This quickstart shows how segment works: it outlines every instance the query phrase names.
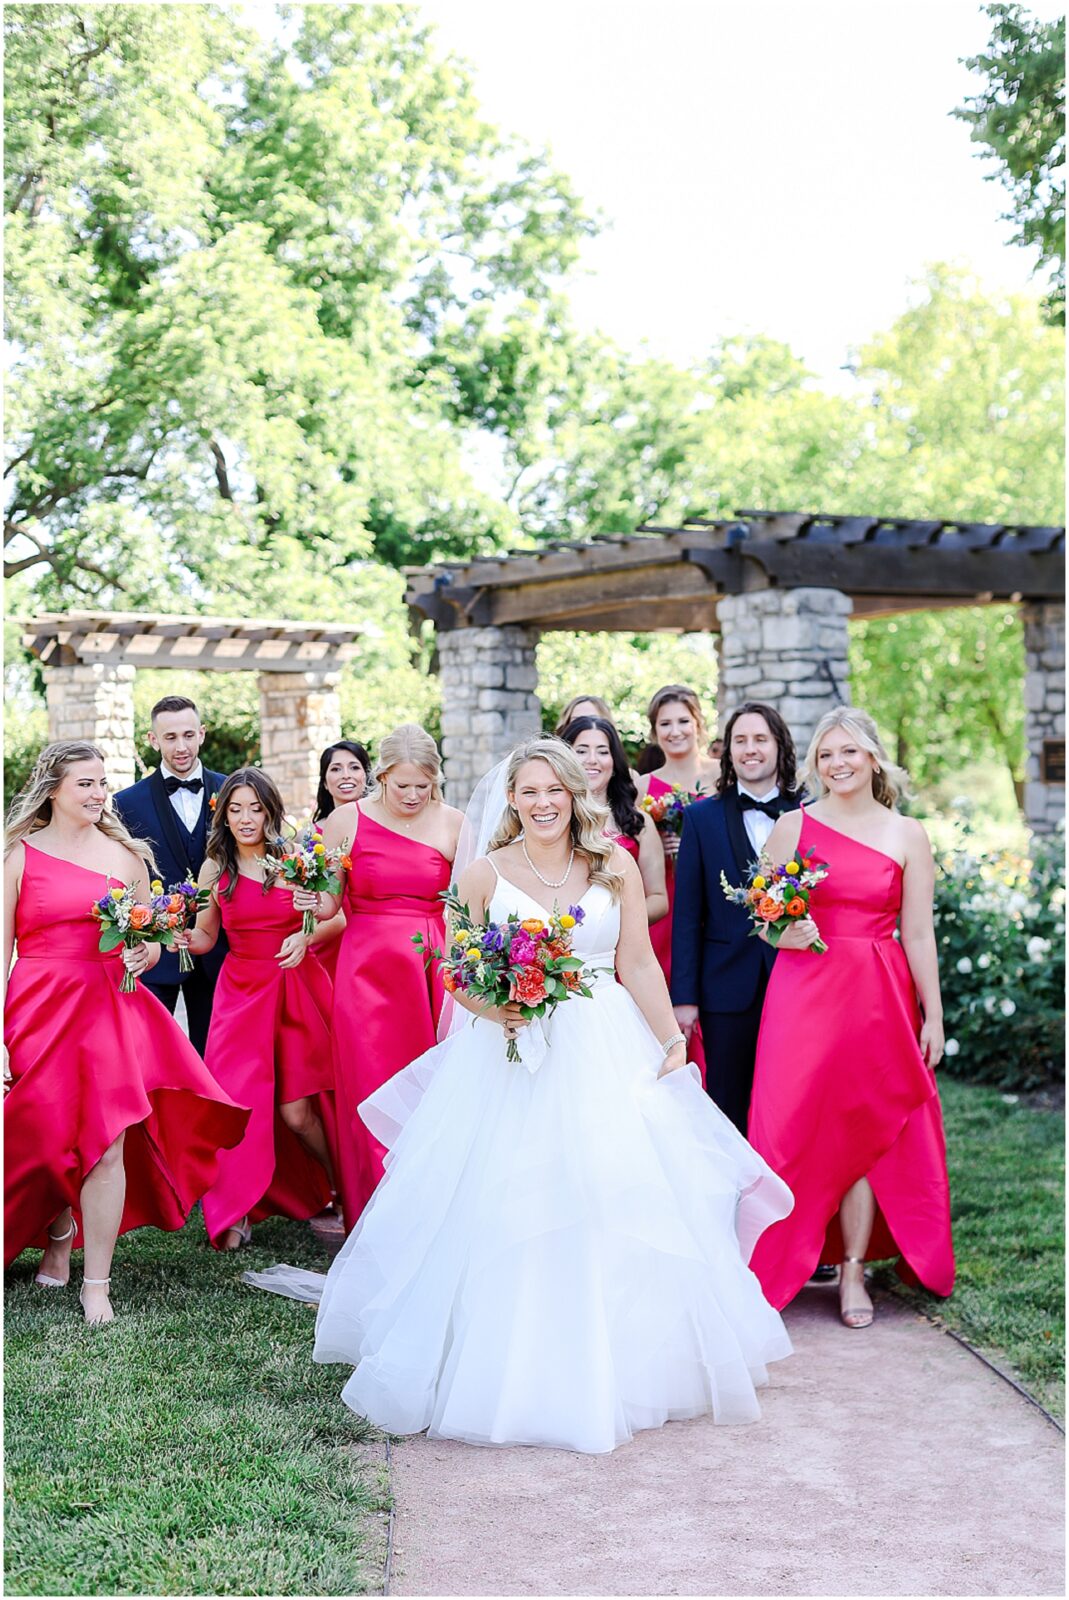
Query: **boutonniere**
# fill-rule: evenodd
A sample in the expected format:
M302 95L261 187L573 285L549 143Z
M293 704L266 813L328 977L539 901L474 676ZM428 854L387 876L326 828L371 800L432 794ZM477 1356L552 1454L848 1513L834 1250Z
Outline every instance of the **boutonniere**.
M217 793L213 793L209 795L207 803L210 811L214 813L217 805Z

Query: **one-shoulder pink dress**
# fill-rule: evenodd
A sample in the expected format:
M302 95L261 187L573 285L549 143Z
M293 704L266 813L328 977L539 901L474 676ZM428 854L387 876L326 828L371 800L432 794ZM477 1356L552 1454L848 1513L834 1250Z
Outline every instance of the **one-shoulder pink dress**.
M147 1225L175 1231L215 1180L220 1154L241 1139L250 1111L224 1091L164 1007L140 981L133 993L119 993L123 969L119 952L99 952L100 925L92 918L92 904L122 881L46 854L28 842L16 914L17 957L8 984L5 1028L13 1085L4 1102L5 1158L5 1265L30 1246L43 1247L51 1222L69 1205L78 1229L74 1245L83 1245L79 1200L82 1183L105 1152L124 1131L125 1202L119 1232Z
M382 1176L385 1148L371 1135L357 1113L358 1105L394 1074L433 1046L444 994L435 962L429 967L411 939L421 933L425 950L445 943L444 910L440 895L450 884L451 864L436 848L401 835L361 811L347 879L345 901L347 924L342 936L334 986L333 1039L338 1118L339 1173L346 1227L352 1229Z
M829 876L813 891L810 908L829 950L824 954L781 950L776 958L763 1008L748 1132L749 1141L794 1192L794 1211L763 1234L750 1263L771 1303L780 1309L796 1295L820 1262L840 1262L844 1253L837 1214L843 1194L859 1179L868 1176L879 1207L867 1259L899 1258L899 1275L945 1297L955 1282L945 1141L935 1074L926 1066L917 1041L921 1022L913 976L895 931L901 908L903 871L897 861L804 813L798 849L829 865Z
M328 1173L283 1121L278 1107L307 1097L313 1099L326 1128L331 1128L333 1077L330 1037L331 985L322 967L307 955L297 967L283 971L275 958L284 939L301 928L301 912L294 910L292 891L276 884L265 893L261 883L240 874L231 899L222 892L230 880L225 873L219 881L219 907L229 946L217 983L205 1056L206 1065L231 1095L253 1109L244 1138L221 1158L218 1178L203 1200L204 1221L212 1244L218 1248L225 1233L247 1214L253 1223L275 1214L303 1221L330 1204Z

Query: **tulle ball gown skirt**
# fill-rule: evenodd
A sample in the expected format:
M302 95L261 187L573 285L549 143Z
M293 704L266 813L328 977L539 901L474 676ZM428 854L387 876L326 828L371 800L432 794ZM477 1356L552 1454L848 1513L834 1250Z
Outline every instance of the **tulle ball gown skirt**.
M661 1050L628 994L609 977L599 980L593 999L570 999L545 1026L548 1049L537 1071L507 1062L501 1028L474 1021L390 1080L363 1104L360 1114L389 1151L386 1173L366 1213L331 1267L318 1317L315 1360L356 1365L342 1397L352 1409L393 1433L419 1432L482 1444L531 1444L607 1453L641 1429L710 1412L719 1423L749 1422L760 1416L755 1388L767 1381L767 1364L791 1353L786 1331L746 1264L760 1232L790 1210L791 1194L705 1095L690 1066L657 1081Z

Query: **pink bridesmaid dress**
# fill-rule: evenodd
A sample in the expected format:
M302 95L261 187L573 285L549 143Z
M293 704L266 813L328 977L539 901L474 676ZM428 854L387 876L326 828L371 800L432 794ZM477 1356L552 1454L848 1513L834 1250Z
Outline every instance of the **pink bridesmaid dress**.
M674 859L666 855L666 885L669 909L667 915L651 925L649 932L652 946L665 977L666 983L670 983L675 884ZM688 1047L688 1060L697 1065L704 1088L706 1076L705 1058L700 1023L696 1022L692 1030ZM653 798L671 793L673 786L652 773L649 778L648 793Z
M282 1120L279 1105L311 1097L326 1129L331 1129L333 1076L330 1046L331 984L321 966L307 955L297 968L281 971L276 957L283 940L301 927L301 913L294 909L291 891L276 884L265 893L259 881L239 875L232 898L219 894L220 913L229 946L217 983L204 1062L230 1095L253 1109L244 1138L220 1160L218 1178L203 1200L204 1221L212 1244L218 1249L224 1234L247 1214L253 1223L275 1214L303 1221L322 1211L331 1201L327 1172ZM220 880L220 892L230 880L225 873Z
M5 1265L30 1246L44 1247L46 1230L68 1204L77 1226L75 1246L83 1246L79 1200L82 1183L110 1145L124 1132L125 1202L119 1232L145 1226L177 1230L216 1178L220 1153L240 1141L250 1113L223 1090L166 1009L140 982L132 994L118 992L124 968L118 952L99 953L100 926L91 915L92 903L121 881L44 853L28 842L16 916L17 957L9 979L5 1027L13 1084L4 1101L5 1159Z
M798 849L829 865L829 877L811 894L812 913L829 948L826 954L780 950L773 969L761 1017L748 1140L788 1185L796 1198L793 1212L762 1235L750 1264L771 1304L780 1309L796 1295L820 1262L839 1262L844 1254L837 1214L842 1195L861 1177L868 1176L879 1208L866 1259L899 1258L898 1275L945 1297L953 1290L954 1270L944 1133L935 1075L925 1064L917 1042L921 1020L907 957L894 935L901 908L903 872L896 860L804 814Z
M451 864L436 848L399 834L361 811L347 879L345 905L347 925L341 941L334 992L333 1039L339 1134L339 1172L346 1227L352 1229L382 1176L385 1149L367 1130L356 1111L360 1103L403 1067L435 1044L437 1019L445 996L434 962L429 970L411 939L422 933L425 949L444 945L444 910L440 895L450 884Z

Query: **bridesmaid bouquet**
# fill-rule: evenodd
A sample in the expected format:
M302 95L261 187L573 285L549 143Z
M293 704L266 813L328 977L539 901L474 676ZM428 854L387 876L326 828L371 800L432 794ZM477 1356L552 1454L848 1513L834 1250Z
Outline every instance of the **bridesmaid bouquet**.
M321 832L316 825L311 824L299 831L288 845L280 839L281 854L257 859L267 870L279 876L292 888L302 888L312 892L340 893L339 869L349 870L352 859L341 849L328 853ZM315 912L306 909L302 918L302 934L308 939L316 932Z
M91 915L102 925L98 948L103 954L122 947L132 948L141 943L154 942L171 948L175 930L183 925L181 910L172 908L169 896L162 893L162 884L155 880L152 885L153 895L148 905L138 902L133 886L112 890L91 905ZM118 992L125 994L133 993L137 987L137 977L124 968Z
M210 890L200 888L189 879L170 886L163 897L167 903L168 909L180 915L179 928L186 929L193 927L200 912L208 905L211 895ZM191 954L183 945L178 950L178 961L180 972L187 973L193 971L194 963ZM152 887L154 896L162 895L162 884L153 881ZM152 905L157 903L155 897Z
M645 794L640 801L640 808L651 816L660 833L682 834L684 815L686 808L695 801L706 797L700 787L692 793L677 785L673 785L669 793L655 796Z
M460 991L496 1008L515 1001L528 1019L546 1016L572 995L591 996L589 982L594 976L571 951L572 930L585 918L581 906L570 906L563 915L556 909L544 919L510 916L503 922L476 923L452 886L441 897L449 914L450 938L448 950L426 947L421 933L411 940L428 961L437 958L446 992ZM523 1060L515 1039L509 1039L506 1056L511 1063Z
M769 943L778 947L783 931L808 914L811 891L829 875L827 863L812 862L813 850L782 865L773 865L767 856L763 854L743 887L732 886L722 871L720 879L722 889L728 901L746 907L753 924L751 936L757 935L762 927L767 928ZM810 947L815 953L825 953L829 946L819 938Z

